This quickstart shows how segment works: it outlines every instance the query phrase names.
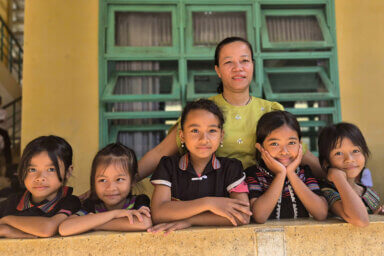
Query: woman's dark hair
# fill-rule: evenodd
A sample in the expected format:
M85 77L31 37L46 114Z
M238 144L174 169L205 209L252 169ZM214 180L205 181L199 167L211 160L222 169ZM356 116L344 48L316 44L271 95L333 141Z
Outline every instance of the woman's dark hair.
M240 37L228 37L219 42L215 49L214 64L217 66L219 66L219 57L221 50L225 45L235 42L241 42L245 43L248 47L251 53L251 57L252 61L254 61L254 57L252 45L245 39ZM222 93L223 91L223 84L221 80L216 91L219 93Z
M330 154L333 149L339 146L343 139L346 138L350 139L352 143L360 148L362 152L366 159L370 156L370 151L362 134L359 128L355 125L350 123L342 122L343 123L334 124L326 127L322 129L320 133L318 138L319 160L321 165L324 170L327 170L327 168L330 163Z
M24 181L26 177L29 166L32 158L37 155L43 152L47 152L47 153L55 168L59 180L62 184L66 183L67 179L66 179L69 168L72 164L73 153L72 148L68 142L62 138L54 135L50 135L48 136L42 136L35 139L28 143L23 152L18 169L18 174L19 180L22 186L24 186ZM59 161L61 161L64 165L64 178L60 174Z
M135 152L131 149L120 143L111 143L99 151L94 158L92 163L91 172L90 182L91 190L91 194L90 198L94 200L98 199L95 189L95 184L96 172L98 168L103 168L104 170L108 168L108 166L113 165L124 170L130 177L132 182L136 175L138 170L137 158Z
M193 110L197 110L202 109L200 110L205 110L215 115L219 120L219 128L222 129L224 124L224 117L222 112L220 109L213 101L205 99L199 99L199 100L191 102L188 103L184 108L181 117L181 122L180 120L181 126L181 130L183 130L185 121L189 112Z
M300 126L295 116L287 111L282 111L279 110L266 113L260 118L257 125L256 136L256 142L262 145L267 136L274 130L286 125L293 130L297 132L299 140L301 140L301 133ZM256 154L256 159L260 165L262 163L261 154L257 149Z

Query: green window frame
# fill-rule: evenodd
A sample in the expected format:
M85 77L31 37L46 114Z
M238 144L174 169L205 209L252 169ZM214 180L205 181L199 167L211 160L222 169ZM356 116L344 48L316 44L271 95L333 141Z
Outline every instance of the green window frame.
M315 139L320 128L328 124L341 121L335 22L334 0L240 0L235 2L231 0L120 0L99 0L99 87L100 147L117 140L119 132L166 132L180 115L180 108L173 109L160 108L160 110L131 112L115 112L108 108L111 104L123 102L178 102L182 108L189 101L214 95L214 93L204 93L202 89L196 90L195 76L216 76L213 64L213 59L215 47L210 45L194 45L193 16L195 12L240 12L245 14L245 25L247 40L253 45L255 65L254 76L251 86L251 95L282 103L286 109L297 116L303 129L303 135L309 138L310 150L316 154ZM172 46L115 46L116 12L148 13L159 12L167 12L171 14ZM268 37L267 18L271 16L314 16L322 34L323 40L297 42L287 41L271 42ZM118 79L124 76L138 77L165 76L172 77L171 90L166 94L116 95L114 92ZM319 79L326 92L274 91L268 75L279 74L315 74ZM160 63L160 70L142 71L121 71L111 67L119 61L128 62L143 62L147 61ZM151 119L159 121L149 124L122 124L113 120ZM308 103L305 108L298 107L293 103L303 101ZM326 66L317 65L315 60L327 62ZM284 64L286 62L304 62L300 65ZM199 84L213 83L213 78L206 82L202 79ZM270 64L274 61L284 63L276 66ZM168 62L173 63L171 68L164 68Z
M327 48L332 47L334 44L326 22L325 20L323 10L312 10L262 10L262 29L261 33L262 37L262 45L264 49L306 49ZM279 42L271 42L268 32L267 23L267 17L291 17L293 16L311 16L315 17L317 21L323 36L323 40L315 41L307 41L303 42L301 41Z

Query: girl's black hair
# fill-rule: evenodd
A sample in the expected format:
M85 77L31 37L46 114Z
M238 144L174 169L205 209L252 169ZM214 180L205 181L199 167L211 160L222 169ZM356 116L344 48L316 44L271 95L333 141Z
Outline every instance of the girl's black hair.
M98 199L95 189L95 184L96 172L98 168L102 168L106 169L108 166L113 165L124 170L130 177L132 182L136 175L138 171L138 167L136 154L133 150L118 142L116 143L112 143L106 146L97 153L93 160L91 170L90 182L91 190L91 194L90 198L94 200Z
M183 130L185 121L189 112L193 110L197 110L202 109L200 110L205 110L215 115L219 120L219 128L222 129L224 124L224 117L222 112L218 106L212 101L207 99L199 99L199 100L191 102L188 103L184 108L181 117L181 122L180 120L181 126L181 130Z
M251 57L252 61L254 61L254 57L252 45L245 39L240 37L227 37L217 44L215 51L214 62L215 66L219 66L219 57L221 50L225 45L235 42L241 42L245 43L248 47L251 53ZM219 94L223 92L223 84L221 80L218 86L217 91Z
M301 132L299 123L294 115L286 111L276 110L278 111L274 111L266 113L260 118L257 125L256 136L256 142L262 146L264 141L269 134L276 129L286 125L293 130L297 132L299 140L301 140ZM262 163L261 154L257 149L256 154L256 159L260 165Z
M28 143L23 152L18 169L18 175L19 181L23 187L26 176L32 158L37 155L43 152L47 152L50 159L55 167L57 175L59 180L63 185L66 183L67 179L66 179L69 168L72 164L73 153L72 148L68 142L62 138L54 135L47 136L42 136L35 139ZM64 165L64 178L60 174L59 161L61 161Z
M324 170L327 170L327 168L330 163L330 152L335 148L340 145L341 141L345 138L350 139L352 143L360 148L362 152L366 159L370 156L370 151L362 134L359 128L355 125L350 123L342 122L343 123L334 124L326 127L322 129L320 133L318 138L319 160L321 165Z

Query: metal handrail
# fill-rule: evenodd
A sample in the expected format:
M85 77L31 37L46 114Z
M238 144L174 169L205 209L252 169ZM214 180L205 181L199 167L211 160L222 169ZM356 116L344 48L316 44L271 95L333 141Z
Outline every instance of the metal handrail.
M23 49L12 32L4 21L0 15L0 61L4 62L12 74L14 70L17 74L18 83L21 83L22 77L22 69ZM16 59L16 63L14 63L14 59ZM6 58L7 62L4 61Z
M3 110L4 108L5 110L11 107L12 107L12 114L11 116L7 118L7 120L12 119L12 130L11 141L13 146L15 146L17 137L16 138L16 133L20 131L21 117L20 112L21 114L21 105L18 112L17 109L17 104L21 103L21 101L22 97L19 97L14 100L10 102L3 106ZM19 126L18 130L17 127L17 126ZM16 116L19 115L19 117Z

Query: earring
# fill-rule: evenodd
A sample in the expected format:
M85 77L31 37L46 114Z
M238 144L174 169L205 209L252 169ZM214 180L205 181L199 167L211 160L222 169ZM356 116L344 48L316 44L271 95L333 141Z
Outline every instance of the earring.
M220 145L221 149L223 146L223 142L221 140Z
M184 142L181 142L181 147L184 148L185 146Z

